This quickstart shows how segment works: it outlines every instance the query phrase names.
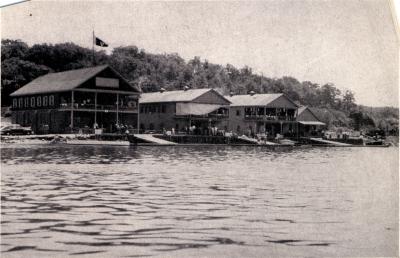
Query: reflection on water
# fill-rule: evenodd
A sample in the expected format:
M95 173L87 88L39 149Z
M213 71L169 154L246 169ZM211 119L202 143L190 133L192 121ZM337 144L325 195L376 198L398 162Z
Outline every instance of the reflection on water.
M241 257L246 256L397 256L398 244L397 224L398 212L398 195L397 148L344 148L268 149L249 147L136 147L2 146L1 210L1 257L36 256L61 256L70 255L139 257L144 256L209 256Z

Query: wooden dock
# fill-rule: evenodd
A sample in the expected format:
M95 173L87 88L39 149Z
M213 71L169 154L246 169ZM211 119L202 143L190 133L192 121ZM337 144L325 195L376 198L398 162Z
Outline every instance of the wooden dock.
M255 144L270 145L276 145L278 144L270 141L261 141L261 142L256 139L247 137L248 136L239 136L238 139L251 143Z
M175 135L171 136L147 134L133 134L128 136L129 141L122 138L112 140L90 137L81 138L82 136L70 134L62 135L40 135L18 136L1 136L1 144L44 145L52 145L57 144L66 145L83 145L106 146L129 146L131 145L140 146L212 146L224 145L231 146L254 146L270 148L291 147L389 147L389 144L374 145L354 144L345 143L327 140L320 138L307 138L301 142L293 143L287 143L284 141L277 143L269 141L259 141L255 139L247 137L237 137L215 136L193 135Z
M154 137L154 135L150 134L134 134L134 137L141 140L145 142L152 143L158 145L177 145L177 143L170 141L165 140L160 138Z
M93 145L110 146L128 146L131 144L127 141L111 141L93 140L68 140L67 139L66 144L71 145Z
M308 138L312 141L320 143L333 145L338 146L351 146L352 144L343 143L335 141L331 141L320 138Z

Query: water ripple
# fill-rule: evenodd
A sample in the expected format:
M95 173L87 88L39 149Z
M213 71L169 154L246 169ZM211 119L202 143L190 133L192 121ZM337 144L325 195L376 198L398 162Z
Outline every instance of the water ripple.
M398 228L396 203L398 196L398 178L398 174L389 168L397 166L398 149L368 149L314 148L298 149L294 148L273 150L249 147L170 147L166 148L140 147L39 146L32 148L17 146L2 146L1 211L1 247L2 257L19 255L62 257L66 255L98 257L103 256L137 257L148 256L174 256L187 257L199 255L210 256L290 256L294 255L315 257L324 256L395 256L398 244L395 230L388 230ZM371 156L385 157L384 164L370 160ZM354 162L358 162L358 169L354 170Z

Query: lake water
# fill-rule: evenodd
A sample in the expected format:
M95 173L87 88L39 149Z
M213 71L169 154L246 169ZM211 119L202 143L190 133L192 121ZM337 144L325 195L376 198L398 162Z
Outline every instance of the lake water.
M95 257L135 257L148 256L171 257L234 257L299 256L317 257L326 256L398 256L398 148L300 148L272 150L258 147L145 147L39 146L3 145L1 147L1 257L62 257L68 255Z

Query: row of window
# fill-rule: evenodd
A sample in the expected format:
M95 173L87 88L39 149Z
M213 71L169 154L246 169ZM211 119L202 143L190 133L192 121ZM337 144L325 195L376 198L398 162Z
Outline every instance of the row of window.
M271 108L262 108L252 107L250 108L245 108L244 111L245 115L254 115L265 116L294 116L295 112L295 110L293 109L289 109L279 108L275 109ZM236 116L240 116L241 115L241 111L240 110L236 110Z
M49 95L51 96L39 96L35 97L15 98L13 100L13 108L21 108L25 107L26 108L30 107L32 108L37 107L41 107L54 106L54 95Z
M162 105L155 104L151 104L149 105L144 105L140 106L140 113L166 113L166 105L160 104Z

